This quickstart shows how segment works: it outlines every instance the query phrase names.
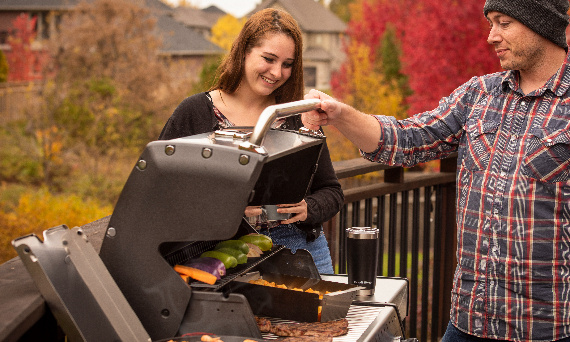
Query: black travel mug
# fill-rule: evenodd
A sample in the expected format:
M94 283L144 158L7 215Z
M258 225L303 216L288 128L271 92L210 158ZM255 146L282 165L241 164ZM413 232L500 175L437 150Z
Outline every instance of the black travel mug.
M347 235L347 264L348 284L365 287L365 289L357 291L359 295L373 295L375 290L379 249L378 240L379 232L377 228L365 227L353 227L346 229Z

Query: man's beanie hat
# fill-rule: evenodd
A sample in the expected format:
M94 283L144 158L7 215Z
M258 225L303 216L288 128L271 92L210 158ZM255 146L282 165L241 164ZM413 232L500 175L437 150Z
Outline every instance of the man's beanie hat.
M553 42L557 45L566 49L568 49L565 32L569 22L568 17L569 0L486 0L484 7L484 13L486 17L489 11L497 11L516 19L535 32Z

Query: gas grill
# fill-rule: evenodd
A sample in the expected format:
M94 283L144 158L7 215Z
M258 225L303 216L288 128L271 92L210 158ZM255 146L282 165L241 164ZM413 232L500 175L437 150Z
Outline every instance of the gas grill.
M129 176L104 232L99 254L91 245L86 233L80 228L55 227L44 232L44 242L34 235L25 236L14 240L13 244L45 300L70 341L158 341L203 331L229 337L247 337L261 341L272 336L261 336L254 315L304 322L333 320L353 316L358 287L321 278L309 252L300 249L293 253L286 246L275 245L261 256L229 270L226 275L212 285L194 281L187 285L173 269L174 265L183 263L213 248L219 241L236 238L256 231L242 216L247 205L295 203L303 199L310 185L325 139L319 132L270 129L271 123L277 119L314 109L318 100L305 100L267 107L253 129L224 130L171 140L150 142L146 147ZM249 284L251 278L277 279L289 286L305 289L310 288L332 292L321 297L316 294ZM400 308L396 308L398 325L389 327L391 336L402 336Z

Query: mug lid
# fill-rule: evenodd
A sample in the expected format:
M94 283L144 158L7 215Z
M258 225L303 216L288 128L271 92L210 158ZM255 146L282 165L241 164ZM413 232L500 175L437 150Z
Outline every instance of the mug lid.
M351 227L346 229L347 235L349 238L362 239L373 239L378 238L379 232L378 228L366 227Z

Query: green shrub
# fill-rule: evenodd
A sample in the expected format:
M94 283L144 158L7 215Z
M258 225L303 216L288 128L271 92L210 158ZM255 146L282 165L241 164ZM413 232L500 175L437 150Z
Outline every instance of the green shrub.
M39 159L39 151L33 137L25 132L25 122L12 122L4 127L0 127L0 146L3 146L0 150L0 180L4 181L19 182L29 184L39 184L43 178L42 169Z

